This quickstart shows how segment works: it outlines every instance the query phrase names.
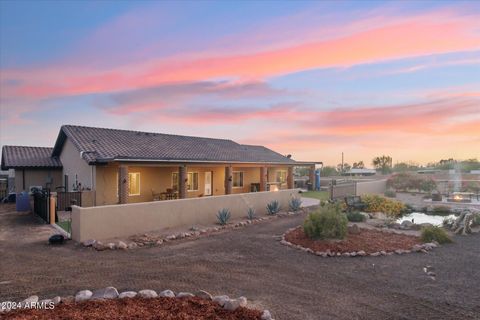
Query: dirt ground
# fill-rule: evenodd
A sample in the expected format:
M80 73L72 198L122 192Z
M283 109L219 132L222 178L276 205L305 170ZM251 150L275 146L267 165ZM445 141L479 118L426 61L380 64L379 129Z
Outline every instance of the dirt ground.
M206 290L215 295L226 294L232 297L246 296L251 306L270 310L276 319L480 319L480 234L454 238L455 243L440 247L427 254L414 254L379 257L339 258L321 258L279 244L279 236L289 228L299 225L305 216L288 217L224 232L195 240L176 241L160 247L144 248L127 251L108 251L98 252L69 241L65 246L54 247L46 245L46 240L53 231L31 215L0 209L0 301L21 300L34 293L46 299L58 295L71 295L82 289L96 289L114 285L119 291L144 289L184 291ZM437 275L434 281L422 271L425 265L433 266Z

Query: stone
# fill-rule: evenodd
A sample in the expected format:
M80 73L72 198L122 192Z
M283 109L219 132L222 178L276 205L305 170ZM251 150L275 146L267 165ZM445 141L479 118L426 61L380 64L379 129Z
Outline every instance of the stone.
M60 296L57 296L51 299L51 301L55 304L53 305L58 305L62 300Z
M247 298L243 296L242 296L237 299L239 302L241 307L246 307L248 302Z
M156 241L156 245L162 245L164 241L161 239L160 239Z
M387 255L387 252L382 250L381 252L380 250L380 254L384 256Z
M240 307L240 302L236 299L228 299L223 306L223 308L230 311L234 311L238 308Z
M91 299L114 299L118 297L119 295L117 289L114 287L105 287L107 288L100 289L93 292Z
M412 249L413 252L420 252L422 250L422 246L417 244L413 246Z
M357 252L352 252L351 251L350 256L353 257L357 256Z
M128 247L126 243L122 241L118 241L116 244L116 247L121 250L126 250Z
M219 295L221 296L217 296L213 297L213 301L218 303L219 305L223 307L225 304L227 300L228 302L229 298L229 297L225 295Z
M87 239L89 240L85 240L82 244L84 245L82 246L88 247L93 246L96 241L95 239Z
M176 235L170 235L165 238L170 241L171 240L175 240L176 239Z
M107 249L107 245L106 247L102 242L98 241L97 241L91 246L94 246L92 247L98 251L103 251Z
M159 295L160 297L164 297L175 298L175 293L171 290L167 290L169 289L165 290L159 293Z
M42 299L44 300L40 300L38 303L42 306L49 306L52 302L52 300L50 299Z
M194 293L195 296L198 297L208 300L212 300L212 295L206 291L202 290L199 290Z
M407 229L405 230L411 229L414 224L415 223L410 222L412 221L406 220L401 223L401 228L403 229Z
M343 255L341 256L348 257L350 256L350 253L346 252L341 254Z
M116 249L115 243L109 242L111 243L109 243L106 245L108 249L112 250Z
M403 254L403 250L402 249L398 249L394 251L396 252L394 253L399 254Z
M93 294L92 291L88 290L82 290L78 292L77 292L75 296L75 302L80 302L90 300Z
M264 310L261 316L261 320L272 320L272 317L270 312L268 311L270 310Z
M348 233L353 234L360 234L360 229L357 224L353 224L352 226L348 226Z
M155 298L159 295L153 290L147 289L145 289L138 292L138 296L142 298Z
M37 295L33 295L27 298L22 301L21 301L20 305L23 307L24 307L33 303L37 303L39 301L39 297Z
M118 296L119 299L128 298L135 298L133 297L137 296L137 292L133 291L127 291L120 293Z
M370 256L377 257L375 256L379 256L382 254L379 252L373 252L375 253L370 253Z
M189 292L180 292L175 296L178 298L187 298L194 297L194 294L193 294Z
M361 250L357 252L357 255L362 256L366 256L367 255L365 251Z
M138 246L135 242L131 242L133 243L128 244L128 249L134 249L138 247Z

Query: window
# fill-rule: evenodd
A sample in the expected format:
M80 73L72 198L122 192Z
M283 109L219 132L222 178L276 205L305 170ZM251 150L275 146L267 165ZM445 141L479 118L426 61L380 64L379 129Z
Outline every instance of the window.
M190 191L198 191L198 172L188 172L187 175L187 190ZM178 172L173 172L172 175L172 187L174 190L178 190Z
M233 175L233 187L238 188L243 187L243 172L235 172L234 170Z
M140 195L140 173L129 173L129 195L132 196Z
M287 179L287 171L283 170L280 170L276 172L276 182L281 183L285 183Z

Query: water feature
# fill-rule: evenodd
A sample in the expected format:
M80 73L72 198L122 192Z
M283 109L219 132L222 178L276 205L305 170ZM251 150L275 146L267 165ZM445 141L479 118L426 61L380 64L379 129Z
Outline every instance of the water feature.
M415 224L429 223L435 226L441 226L445 218L451 218L455 219L457 217L456 216L452 214L447 216L433 215L428 215L424 213L418 212L413 212L413 213L403 216L400 218L396 220L396 222L401 224L402 222L407 220L411 222L413 218Z

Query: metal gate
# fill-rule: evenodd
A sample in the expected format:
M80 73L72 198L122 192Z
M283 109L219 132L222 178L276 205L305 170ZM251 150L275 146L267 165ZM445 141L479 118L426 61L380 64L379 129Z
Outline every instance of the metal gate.
M57 192L57 211L69 211L73 203L74 205L80 206L82 205L81 200L81 196L82 192Z
M338 181L332 180L332 182L330 186L330 199L333 200L345 198L347 196L356 195L356 182L354 181Z
M51 190L48 189L44 190L38 190L33 193L34 203L34 213L41 217L45 222L50 223L50 209L49 211L50 205L50 191Z

